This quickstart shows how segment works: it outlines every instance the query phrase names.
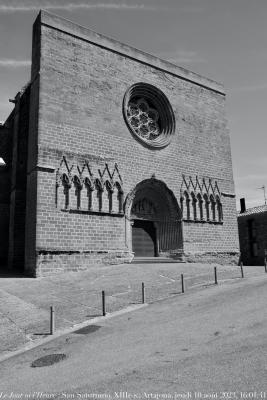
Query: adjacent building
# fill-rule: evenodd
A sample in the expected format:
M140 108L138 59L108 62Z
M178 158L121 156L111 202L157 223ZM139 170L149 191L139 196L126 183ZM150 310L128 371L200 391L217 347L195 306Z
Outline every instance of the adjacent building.
M241 260L244 265L264 265L264 261L267 256L267 205L263 205L251 208L246 209L245 199L241 199L241 210L238 216L238 225L240 246Z

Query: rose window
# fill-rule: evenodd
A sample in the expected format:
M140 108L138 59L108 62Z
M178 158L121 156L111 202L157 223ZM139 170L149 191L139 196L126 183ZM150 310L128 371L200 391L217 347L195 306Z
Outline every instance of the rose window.
M132 86L126 93L124 97L123 104L124 118L130 130L138 140L151 147L161 148L167 146L170 142L175 130L175 120L171 105L165 95L160 90L153 86L145 83L139 83Z
M127 118L129 123L136 133L138 135L142 138L153 139L159 135L160 133L159 121L159 117L157 111L150 106L145 99L141 98L141 99L130 102L128 106L127 113Z

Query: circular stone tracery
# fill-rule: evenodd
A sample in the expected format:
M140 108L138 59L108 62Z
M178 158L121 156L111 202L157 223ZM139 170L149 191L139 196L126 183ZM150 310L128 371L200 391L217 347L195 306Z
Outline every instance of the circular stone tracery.
M153 139L159 135L160 135L160 128L158 122L159 116L156 110L150 107L146 100L142 98L138 100L133 100L128 104L127 111L127 119L135 133L141 137L141 138L145 138L149 140Z
M139 83L132 86L125 94L123 104L124 118L131 132L141 141L151 147L155 147L159 148L167 146L170 142L175 130L175 120L172 108L167 98L160 90L153 86L145 83Z

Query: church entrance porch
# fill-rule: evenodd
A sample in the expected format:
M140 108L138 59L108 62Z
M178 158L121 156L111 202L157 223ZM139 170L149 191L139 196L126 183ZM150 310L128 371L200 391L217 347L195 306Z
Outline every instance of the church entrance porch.
M141 181L128 195L125 204L126 228L126 244L135 257L149 258L154 257L168 257L177 258L182 255L183 251L181 212L174 194L169 190L165 183L154 178Z

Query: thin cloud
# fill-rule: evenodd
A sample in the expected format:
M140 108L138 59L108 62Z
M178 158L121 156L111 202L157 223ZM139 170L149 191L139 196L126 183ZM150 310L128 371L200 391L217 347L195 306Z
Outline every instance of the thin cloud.
M262 90L267 90L267 84L259 84L257 85L243 86L229 89L230 92L235 93L252 92Z
M0 60L0 67L13 68L27 67L31 65L31 61L29 60L23 60L5 59Z
M181 7L180 11L187 13L201 13L205 11L204 6L190 5L192 6L188 5L187 6Z
M263 174L259 173L260 174L248 174L244 176L237 176L235 179L235 181L244 182L248 182L253 181L251 182L262 181L267 181L267 173Z
M162 58L168 61L176 64L177 63L187 63L189 64L194 63L207 62L201 57L199 57L198 53L194 51L176 50L175 51L171 51L161 52L158 53L158 57Z
M260 171L260 175L258 173L257 176L260 176L262 171L262 175L267 177L267 172L263 172L267 170L267 161L266 156L262 155L257 155L257 157L249 157L248 154L243 155L246 159L244 167L246 171L250 171L250 173L249 174L241 175L240 173L235 175L239 176L237 177L245 178L249 175L251 175L251 171L255 172L256 171ZM239 170L238 166L236 164L235 169ZM250 155L252 155L252 151L250 149ZM263 134L264 136L264 132L262 132ZM265 143L263 143L264 145L265 147Z
M72 11L76 9L97 9L102 10L100 9L129 10L150 10L150 11L158 9L158 7L151 6L142 4L136 4L114 3L91 3L93 4L87 3L59 3L41 2L36 1L34 4L25 2L23 3L11 5L9 4L4 5L0 5L0 13L26 12L37 10L41 8L49 10L50 9L56 9L61 10Z

